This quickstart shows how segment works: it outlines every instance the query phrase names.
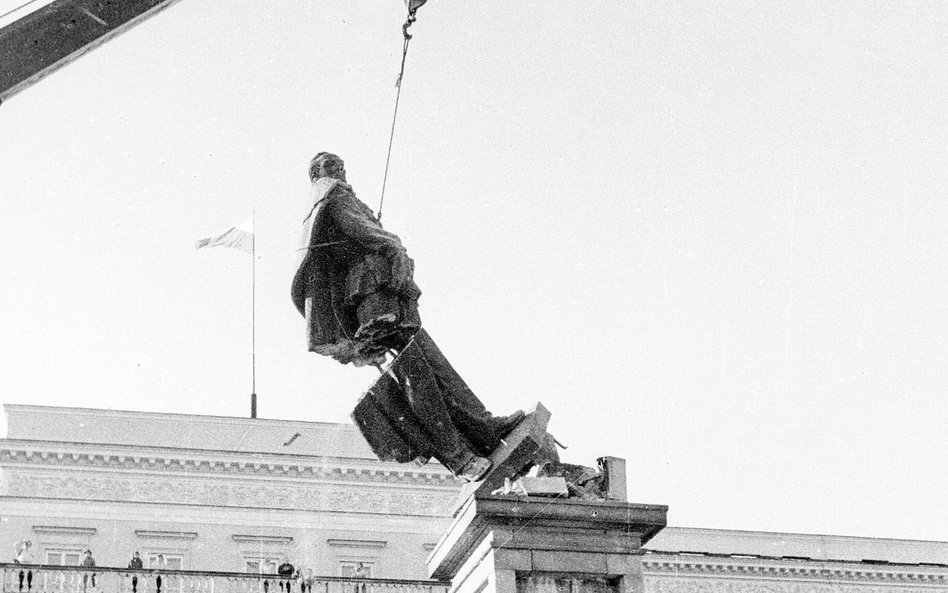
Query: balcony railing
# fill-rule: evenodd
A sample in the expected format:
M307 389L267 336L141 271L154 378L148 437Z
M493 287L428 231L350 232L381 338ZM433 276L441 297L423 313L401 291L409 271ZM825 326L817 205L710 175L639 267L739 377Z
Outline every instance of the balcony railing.
M27 565L0 563L2 578L2 593L447 593L451 584L442 581L359 578L317 576L310 578L285 579L275 575L179 570L139 570L105 567L90 568L44 565Z

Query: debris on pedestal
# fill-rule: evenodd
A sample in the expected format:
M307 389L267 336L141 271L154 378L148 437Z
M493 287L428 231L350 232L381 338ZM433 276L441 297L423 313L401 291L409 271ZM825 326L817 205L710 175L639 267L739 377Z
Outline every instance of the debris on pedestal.
M547 463L539 468L537 475L562 477L567 483L569 497L587 500L606 499L599 491L603 480L602 474L594 468L580 465L564 463Z
M525 476L512 481L509 477L505 479L504 486L492 492L492 494L511 495L565 497L569 495L568 487L566 481L563 477L535 477Z
M624 479L624 460L614 457L600 458L600 470L580 465L551 461L532 466L526 474L505 479L504 486L493 491L493 495L550 496L588 500L625 500Z
M482 481L470 484L463 490L459 503L463 503L472 494L487 495L567 498L589 501L626 500L625 461L620 458L606 456L598 459L598 468L561 462L557 446L563 447L546 430L550 415L549 411L539 403L535 407L491 456L493 467Z

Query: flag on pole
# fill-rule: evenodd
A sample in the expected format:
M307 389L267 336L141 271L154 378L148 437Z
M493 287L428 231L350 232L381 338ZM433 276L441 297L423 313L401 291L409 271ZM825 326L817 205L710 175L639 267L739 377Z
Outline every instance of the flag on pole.
M195 247L196 249L219 246L235 248L243 251L249 254L253 254L254 250L254 224L253 215L247 219L217 236L205 238L197 241Z

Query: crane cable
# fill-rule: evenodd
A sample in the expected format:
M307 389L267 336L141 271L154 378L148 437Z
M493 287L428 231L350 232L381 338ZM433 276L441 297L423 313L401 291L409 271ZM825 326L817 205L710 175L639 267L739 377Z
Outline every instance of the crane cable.
M395 85L397 89L387 154L377 218L380 222L382 215L382 209L390 162L401 90L401 85L404 74L408 48L412 36L408 31L409 27L416 21L416 13L418 8L423 3L408 2L408 15L405 23L403 24L402 29L404 40L400 71L397 79Z

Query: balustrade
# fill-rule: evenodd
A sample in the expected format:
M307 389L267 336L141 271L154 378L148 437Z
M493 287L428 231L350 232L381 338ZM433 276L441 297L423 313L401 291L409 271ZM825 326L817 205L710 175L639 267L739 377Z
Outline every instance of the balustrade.
M274 575L182 570L134 570L122 568L100 567L91 568L44 565L25 565L0 563L0 593L448 593L449 583L439 581L359 578L317 576L310 579L285 579Z

